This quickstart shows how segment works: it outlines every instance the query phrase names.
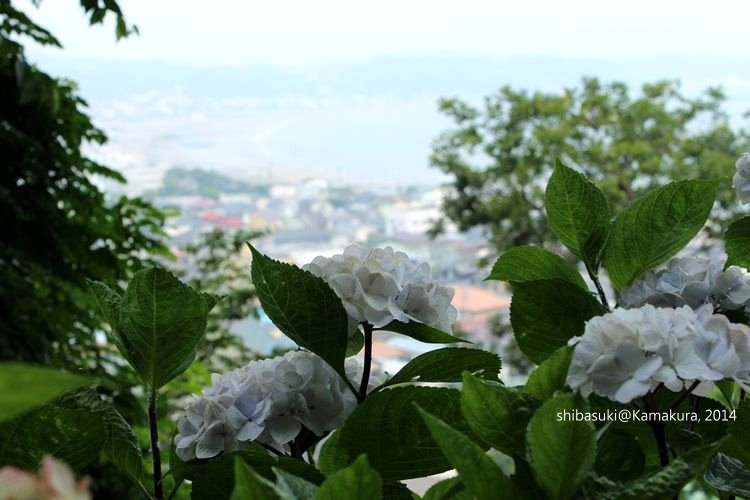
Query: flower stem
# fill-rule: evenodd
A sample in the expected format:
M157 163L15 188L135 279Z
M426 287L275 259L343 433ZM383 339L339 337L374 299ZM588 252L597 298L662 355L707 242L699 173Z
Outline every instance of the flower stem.
M700 381L696 379L687 390L680 395L680 396L671 407L670 410L676 410L680 405L693 391L700 383Z
M669 463L669 453L666 440L665 427L664 423L654 420L649 420L648 424L651 429L656 441L659 455L660 465L666 467ZM649 392L643 397L647 411L653 413L659 412L658 411L655 398L653 393Z
M164 500L161 472L161 459L159 445L156 408L156 403L157 397L155 389L151 388L149 391L148 402L148 412L153 468L154 492L154 496L156 500Z
M363 323L365 341L364 350L364 362L362 379L360 385L358 399L360 403L367 397L367 390L369 382L372 358L372 346L373 326L368 322Z
M697 413L699 408L700 403L700 399L699 397L695 395L691 395L691 412L693 413ZM691 432L693 431L695 422L692 418L688 424L688 426L687 430Z
M589 277L593 282L596 288L600 298L600 300L604 308L606 313L612 312L611 310L605 293L601 283L597 275L590 271L589 272Z

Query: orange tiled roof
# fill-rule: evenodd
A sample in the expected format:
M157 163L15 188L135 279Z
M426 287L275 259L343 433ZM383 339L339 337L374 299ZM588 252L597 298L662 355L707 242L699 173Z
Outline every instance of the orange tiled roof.
M510 299L499 295L489 290L463 285L452 285L455 291L455 295L452 303L457 309L460 317L461 313L472 314L476 314L506 310L510 305Z

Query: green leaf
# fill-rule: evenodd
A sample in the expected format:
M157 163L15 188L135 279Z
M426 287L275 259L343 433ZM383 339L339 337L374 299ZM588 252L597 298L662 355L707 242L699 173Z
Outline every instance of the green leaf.
M124 351L124 355L144 382L157 390L186 369L192 356L205 331L208 312L215 302L209 296L196 292L165 269L154 267L137 272L129 283L120 303L119 335Z
M348 339L348 319L340 299L324 280L296 266L274 260L262 254L248 243L253 256L251 274L261 304L265 312L275 325L294 342L320 356L348 382L344 367L344 362Z
M699 449L693 450L674 460L669 464L635 480L613 489L608 492L600 492L596 500L668 500L677 496L687 483L703 472L711 458L716 452L718 448L718 442Z
M0 422L14 418L35 407L42 405L68 391L91 383L90 379L77 375L60 371L53 368L10 362L0 363Z
M349 357L357 355L361 351L364 346L365 341L363 333L358 329L353 332L353 334L348 339L345 357Z
M419 496L415 494L402 482L392 482L383 484L382 495L382 500L419 500Z
M734 495L744 497L750 497L750 471L740 461L722 453L718 453L711 462L704 476L705 481L710 485L720 491Z
M279 497L275 494L275 486L264 478L260 476L244 461L239 457L235 457L234 464L234 476L235 480L233 489L230 500L244 500L248 499L267 500L274 500Z
M459 477L453 477L438 482L430 487L422 498L422 500L473 500L472 496L466 489L463 483Z
M283 500L313 500L318 490L318 486L302 478L296 476L278 468L271 468L276 476L276 491Z
M750 426L750 402L745 399L736 410L736 419L729 422L727 432L733 437L725 442L721 450L724 453L738 459L743 463L745 467L750 468L750 434L747 430Z
M568 282L558 279L534 281L515 284L510 311L511 324L519 347L528 358L535 363L540 364L556 350L566 345L569 339L583 334L586 320L604 313L602 306L591 294Z
M70 465L76 472L96 460L107 439L104 423L98 414L84 409L72 409L50 404L31 411L14 420L0 423L0 465L14 465L27 470L37 470L44 455L50 454Z
M94 295L100 310L103 316L114 332L119 332L119 327L120 305L121 299L120 295L103 283L90 280L86 280Z
M378 471L385 482L421 477L447 471L450 467L412 403L416 402L423 408L461 430L469 431L460 411L459 391L452 389L415 386L400 386L381 391L370 396L356 409L339 430L338 444L348 455L349 459L366 453L371 466Z
M726 267L734 265L746 268L750 268L750 216L746 216L731 223L724 236L725 248L727 255Z
M714 203L717 181L686 180L670 183L639 198L616 217L606 249L606 263L610 278L615 287L619 289L631 283L643 273L659 265L682 249L703 227Z
M102 447L102 452L105 459L112 462L136 481L140 480L143 466L142 455L139 441L133 430L121 414L116 411L113 406L103 401L97 392L92 389L85 389L64 396L58 403L62 406L75 409L83 409L96 413L103 423L106 439Z
M498 380L501 364L500 358L495 354L478 349L446 347L422 354L414 358L384 384L388 386L411 382L460 382L464 370L490 380Z
M514 388L509 388L496 383L487 382L466 373L463 378L463 387L461 393L461 409L468 425L477 436L498 450L509 455L525 458L525 439L526 429L531 418L540 403L533 397L525 394Z
M254 443L245 450L223 454L211 459L182 462L176 459L172 473L178 478L183 478L192 481L192 499L197 500L205 499L210 500L230 497L235 484L235 458L239 457L246 463L260 476L271 482L276 478L273 469L280 469L314 484L320 484L323 480L322 474L316 469L300 460L284 457L273 457L260 445Z
M427 425L433 437L450 463L454 466L467 490L478 500L487 500L514 499L519 498L518 494L509 478L507 478L491 458L486 455L485 451L462 433L454 429L443 421L418 407L419 414Z
M553 397L557 391L565 390L568 370L572 359L573 349L566 345L556 350L531 373L522 391L533 396L538 400L543 402Z
M547 185L545 196L545 205L550 228L565 246L582 259L591 273L595 275L600 264L602 251L608 238L611 211L606 196L590 181L582 174L566 166L559 159Z
M347 452L340 444L341 432L338 430L333 432L323 444L317 464L318 468L326 475L330 475L350 464L349 456Z
M127 357L127 352L121 338L120 323L120 318L121 296L105 284L98 281L86 280L96 300L99 309L106 322L109 324L111 330L110 335L113 342L123 356Z
M442 343L447 344L460 342L471 343L471 342L441 331L421 323L413 321L406 323L395 320L381 328L375 328L375 330L387 331L397 333L408 336L424 343Z
M370 467L366 456L360 455L353 464L332 474L322 484L315 498L317 500L338 500L348 498L355 498L359 500L381 500L382 482L377 472Z
M598 443L598 451L594 467L597 474L604 476L612 480L624 482L634 480L643 474L646 460L644 452L637 439L633 434L611 428Z
M557 278L562 279L587 290L588 288L584 280L578 271L559 256L542 248L533 246L518 246L504 252L496 261L487 280L496 280L512 282L523 282Z
M530 463L539 482L553 499L565 500L571 498L587 475L592 471L596 453L596 439L594 426L590 422L558 421L558 417L565 411L572 412L578 408L574 394L564 394L551 399L544 403L531 419L528 427L527 436Z

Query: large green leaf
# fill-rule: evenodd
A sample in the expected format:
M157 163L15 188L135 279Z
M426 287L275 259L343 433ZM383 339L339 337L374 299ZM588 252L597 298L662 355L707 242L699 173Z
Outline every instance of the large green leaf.
M460 342L471 343L471 342L441 331L419 322L413 321L406 323L395 320L387 325L376 329L386 331L397 333L408 336L424 343L442 343L447 344Z
M636 436L631 433L614 428L610 428L600 440L597 445L598 451L594 467L597 474L616 481L631 481L642 475L645 469L646 456Z
M567 375L572 358L573 349L566 345L558 349L553 353L536 368L531 373L522 391L533 396L538 400L543 402L553 397L557 391L564 390L566 386Z
M510 314L511 322L516 340L520 348L532 362L540 364L555 351L566 344L570 338L584 334L585 321L604 312L601 304L589 293L566 281L557 279L515 283Z
M96 413L85 410L64 408L56 405L46 405L29 412L14 420L0 423L0 465L14 465L27 470L36 470L45 454L50 454L70 465L76 471L95 461L106 441L105 425Z
M249 499L258 500L277 500L279 496L275 494L275 486L266 479L259 475L243 460L239 457L235 457L234 464L234 486L229 500L245 500Z
M370 467L366 455L360 455L351 465L330 475L323 483L315 496L315 500L337 500L349 498L360 500L381 500L382 481L378 473Z
M478 349L446 347L422 354L414 358L384 384L388 386L411 382L456 382L461 380L462 373L466 371L473 373L480 377L492 380L498 380L501 364L500 358L496 354Z
M0 464L12 464L27 469L36 469L45 454L51 454L69 464L76 470L81 469L98 458L101 454L131 476L135 480L140 479L142 463L140 447L137 438L128 424L112 406L104 403L94 389L88 389L68 394L53 402L37 408L13 420L0 424Z
M580 422L570 419L558 419L566 412L573 412L577 409L582 409L576 403L576 397L571 394L563 394L549 400L543 404L531 419L527 430L528 456L536 477L552 499L566 500L572 497L582 482L592 470L596 454L596 431L590 422Z
M606 491L601 491L596 495L596 500L667 500L677 497L684 486L705 470L711 457L715 455L720 443L715 443L693 450L675 459L667 465L659 468L637 479L610 489Z
M74 392L65 396L59 401L60 405L68 408L81 409L95 413L102 422L104 426L106 438L101 450L104 458L113 463L135 480L140 480L143 466L142 455L139 441L133 430L124 418L109 404L102 400L98 393L93 388Z
M422 499L423 500L473 500L473 496L467 491L460 477L452 477L433 484L426 492Z
M496 261L487 280L496 280L512 282L523 282L557 278L565 280L586 290L587 285L578 271L559 256L542 248L533 246L518 246L504 252Z
M317 464L320 471L327 475L331 475L336 471L341 469L349 465L350 461L348 453L340 444L341 432L338 430L333 432L321 447Z
M724 444L721 450L724 453L740 460L746 467L750 469L750 434L748 430L750 427L750 401L744 400L737 409L735 415L736 419L729 422L728 429L728 434L732 436L732 439L728 439Z
M435 440L439 445L443 453L459 474L462 482L468 491L478 500L492 500L513 499L520 498L510 478L506 477L492 459L486 455L485 451L462 433L454 429L442 420L419 408L419 412Z
M606 249L606 264L610 278L615 287L621 288L629 284L645 272L659 265L682 249L703 227L714 203L717 181L686 180L670 183L639 198L630 206L616 217Z
M318 490L318 486L304 479L278 468L274 467L273 471L276 477L276 484L275 490L283 500L314 500L316 494Z
M253 255L251 275L261 304L266 314L282 332L299 345L319 355L348 382L344 368L344 361L347 349L348 335L348 319L344 308L340 299L324 280L296 266L274 260L258 252L253 246L248 244Z
M525 458L525 433L530 419L539 404L535 398L521 392L517 389L506 387L497 383L486 382L467 373L463 376L463 387L461 393L461 406L462 412L469 426L477 436L498 450L509 455Z
M403 482L391 482L383 484L382 493L382 500L420 500L417 495L413 493Z
M42 405L68 391L81 386L91 383L90 379L77 375L60 371L52 368L19 363L6 362L0 364L0 422L11 419L35 407Z
M112 339L120 352L126 357L127 353L120 336L120 307L122 298L117 292L109 288L106 284L97 281L87 280L88 284L97 302L100 311L105 320L110 326Z
M157 389L161 387L185 370L189 365L195 350L205 331L208 313L218 299L214 296L196 292L165 269L154 267L139 271L133 277L118 305L117 295L102 284L91 284L104 315L108 320L119 348L145 384Z
M744 466L742 462L722 453L718 453L711 462L704 476L705 481L710 485L720 491L734 495L744 497L750 497L750 470Z
M606 196L590 181L582 174L566 166L559 160L547 185L545 196L545 205L550 228L565 246L582 259L592 274L596 274L601 258L601 254L608 237L611 212Z
M338 446L348 454L349 461L363 453L367 455L370 465L381 474L383 481L388 482L427 476L448 470L451 466L442 455L426 426L417 413L413 403L417 403L423 408L462 431L469 431L460 411L459 391L453 389L411 386L402 386L387 389L370 396L357 407L338 432ZM340 458L332 462L340 463Z
M750 268L750 216L745 216L731 223L726 232L724 239L727 256L726 266L736 265L746 268Z
M284 457L275 457L270 455L267 450L256 444L252 444L249 448L241 451L226 453L214 458L206 460L196 460L189 462L181 462L176 458L172 472L176 478L190 480L192 484L192 499L197 500L217 500L229 498L235 485L235 459L240 458L257 474L269 481L273 481L276 476L274 469L279 469L315 484L320 484L324 479L322 474L315 468L300 460Z

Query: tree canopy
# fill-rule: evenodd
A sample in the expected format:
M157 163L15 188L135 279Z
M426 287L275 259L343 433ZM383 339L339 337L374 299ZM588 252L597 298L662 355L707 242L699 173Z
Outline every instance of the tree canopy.
M107 136L93 124L74 82L49 75L25 60L23 44L30 40L43 45L62 47L60 43L50 32L36 24L7 0L0 0L0 144L4 174L0 180L0 232L4 240L0 248L0 358L50 363L70 367L99 368L100 347L95 341L95 332L102 327L92 295L86 284L87 278L114 284L124 281L152 258L169 253L161 237L164 214L140 198L121 197L111 200L97 187L96 178L125 182L123 176L92 158L86 151L86 146L106 143ZM90 17L90 23L100 23L108 12L116 17L116 37L128 36L135 28L127 24L116 2L82 0L81 5Z
M478 226L486 228L492 244L499 251L523 244L548 244L554 241L544 210L544 189L558 158L576 166L601 188L616 213L647 190L670 180L693 178L713 179L731 177L737 156L750 147L750 134L734 129L723 106L725 98L720 89L710 88L697 97L688 97L674 80L643 84L637 96L622 82L605 83L593 78L585 78L579 87L565 89L561 92L529 92L505 86L496 94L487 97L480 108L460 99L441 99L439 110L453 120L454 127L440 135L433 144L431 163L452 177L444 204L444 218L435 225L434 232L440 232L445 222L450 219L463 231ZM716 232L732 218L736 204L732 193L725 192L717 200L720 208L709 231Z

